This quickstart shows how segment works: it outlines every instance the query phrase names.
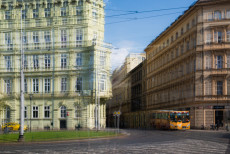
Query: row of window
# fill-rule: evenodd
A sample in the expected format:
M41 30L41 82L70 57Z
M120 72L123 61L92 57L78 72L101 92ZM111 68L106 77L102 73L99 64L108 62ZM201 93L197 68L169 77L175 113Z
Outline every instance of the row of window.
M29 43L30 38L32 43L33 43L34 49L39 49L40 47L40 43L44 42L47 49L51 48L52 39L51 31L45 31L41 32L37 31L32 31L34 32L27 32L23 33L22 40L24 46L27 50ZM66 48L69 42L68 33L66 29L62 29L64 30L60 30L59 37L60 35L60 42L61 48ZM4 37L5 45L7 45L7 49L9 50L13 50L13 33L11 32L7 33L3 33L5 34ZM75 39L76 47L81 47L83 44L83 30L81 29L76 29L76 35ZM29 35L32 34L32 36Z
M205 39L207 44L214 42L216 43L229 42L230 42L230 30L228 30L225 32L220 30L216 31L218 30L213 31L211 30L209 31L207 31L206 34L206 39Z
M35 69L39 69L39 67L45 68L46 69L50 69L51 67L51 56L50 54L46 54L44 55L34 55L30 56L26 55L24 57L24 69L28 69L29 67ZM61 54L60 57L60 68L64 69L67 68L69 59L68 54ZM5 65L6 70L11 71L13 70L13 67L12 62L13 64L12 56L5 56L4 55ZM76 67L78 66L82 66L83 64L83 54L81 53L77 53L76 56ZM101 64L104 64L101 66L104 66L106 62L106 56L102 56L104 57L100 57Z
M31 117L34 118L39 118L39 113L40 109L38 108L41 106L32 106L31 113L32 113ZM44 118L51 118L51 106L44 106L43 111L44 114L43 115ZM78 106L75 106L75 113L74 117L77 118L81 118L82 116L82 111L83 111L80 105L76 105ZM67 117L67 113L66 108L65 106L61 106L60 109L60 118L65 118ZM4 108L4 119L10 119L10 109L11 108L8 107ZM30 118L28 114L28 111L29 107L27 106L25 106L24 113L24 117L26 118Z
M219 69L226 68L226 67L229 68L230 68L230 55L227 55L227 58L225 62L224 57L223 55L215 55L213 60L213 55L209 54L207 54L205 59L206 69L213 69L211 68ZM227 65L225 68L225 64L227 64ZM214 63L213 61L214 59Z
M194 38L193 37L190 41L190 39L186 41L184 41L180 43L177 43L180 45L178 45L172 49L167 51L168 52L164 54L153 61L148 67L147 71L150 72L151 72L169 63L169 62L174 60L174 59L179 57L179 56L184 54L185 52L195 48L196 46L196 39ZM152 53L149 55L152 57L155 55Z
M33 78L31 82L28 81L30 80L26 78L24 81L24 90L27 94L29 86L28 88L29 82L32 86L31 92L35 93L39 93L41 89L39 87L40 84L38 83L41 82L44 86L44 93L50 93L51 91L51 79L49 78L45 78L44 80L40 80L37 78ZM4 81L4 89L5 93L10 94L12 93L13 89L12 84L13 86L13 82L12 79L7 79L5 80ZM106 75L101 75L99 81L99 85L100 91L105 91L106 89L107 79ZM82 77L78 77L76 78L75 87L75 91L78 92L82 91L83 89L83 79ZM69 92L67 91L68 89L69 82L68 78L64 77L65 78L61 78L61 84L60 82L61 88L61 92Z
M230 10L215 10L217 11L209 12L207 13L207 17L206 17L208 21L219 20L226 19L230 19Z
M184 33L189 31L191 27L194 27L196 23L195 19L193 19L191 23L189 21L186 25L186 32L185 30L185 26L183 26L180 30L180 32L177 32L171 36L171 37L167 39L168 40L158 45L157 44L155 48L152 52L152 53L149 54L153 55L149 57L151 57L158 53L158 52L167 47L179 38L179 34L181 37Z
M44 17L48 18L52 16L51 15L52 4L49 3L48 7L43 9L44 13ZM60 14L58 15L63 16L68 16L70 10L68 10L68 5L62 5L64 6L60 8ZM39 11L40 6L37 6L36 9L33 9L32 14L32 16L33 18L37 18L41 17ZM75 15L80 16L84 15L83 14L83 8L80 6L76 6L75 9ZM27 19L28 17L28 11L29 13L28 8L29 8L27 4L25 7L25 10L22 10L22 19ZM12 10L9 10L5 11L5 19L8 20L12 19ZM96 12L98 12L96 8L93 8L92 13L92 15L93 19L97 19L98 13ZM65 1L64 4L66 4Z
M191 83L187 83L187 84L180 86L168 88L167 90L164 90L153 93L147 97L148 105L153 105L155 104L168 102L178 100L194 97L195 93L195 88Z

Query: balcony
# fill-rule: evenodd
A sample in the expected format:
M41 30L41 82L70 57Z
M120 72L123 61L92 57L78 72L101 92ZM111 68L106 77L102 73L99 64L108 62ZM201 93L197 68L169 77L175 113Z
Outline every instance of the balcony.
M223 69L215 69L205 70L210 73L211 76L227 76L229 72L229 69L225 68L221 68Z

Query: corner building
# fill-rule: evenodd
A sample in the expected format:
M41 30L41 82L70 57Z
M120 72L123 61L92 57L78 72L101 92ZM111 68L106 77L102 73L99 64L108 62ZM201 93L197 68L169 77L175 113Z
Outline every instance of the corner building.
M147 55L147 89L146 93L147 105L147 110L163 109L184 110L189 110L191 117L190 121L192 128L209 128L211 124L214 124L220 121L222 127L229 125L230 121L230 67L230 0L199 0L194 4L154 40L149 44L145 50Z
M111 96L110 73L110 51L111 45L104 42L104 5L103 0L0 0L0 7L0 73L0 125L6 122L19 122L20 114L20 73L21 51L24 50L24 72L25 78L24 82L25 98L25 125L36 130L47 128L60 129L73 129L77 126L88 128L95 128L98 123L101 127L105 127L105 114L106 106L105 101Z

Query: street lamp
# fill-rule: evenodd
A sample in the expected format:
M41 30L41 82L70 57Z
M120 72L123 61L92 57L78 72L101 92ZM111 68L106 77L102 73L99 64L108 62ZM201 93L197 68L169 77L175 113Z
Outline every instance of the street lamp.
M33 93L29 94L30 100L30 133L31 131L31 127L32 113L32 100L33 94L31 94Z

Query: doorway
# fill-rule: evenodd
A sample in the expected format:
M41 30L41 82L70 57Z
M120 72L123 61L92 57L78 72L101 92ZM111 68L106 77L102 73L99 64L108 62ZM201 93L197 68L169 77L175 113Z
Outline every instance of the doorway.
M60 120L60 129L67 129L67 124L66 120Z
M215 113L215 123L216 125L219 120L220 123L220 127L223 127L223 111L220 111L216 110Z

